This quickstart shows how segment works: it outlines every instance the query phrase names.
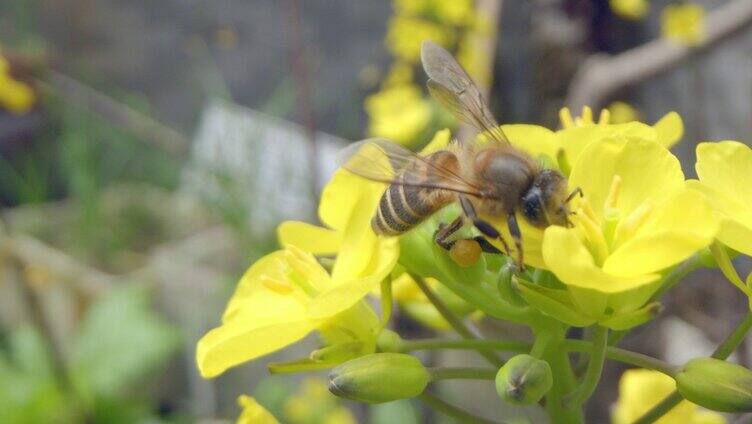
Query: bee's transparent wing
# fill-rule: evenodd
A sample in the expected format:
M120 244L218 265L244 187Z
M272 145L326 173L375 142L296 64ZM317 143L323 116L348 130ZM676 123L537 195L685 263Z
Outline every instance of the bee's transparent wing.
M436 164L386 139L372 138L352 144L342 150L338 158L338 164L345 169L359 176L373 181L425 188L441 189L481 197L480 189L460 176L456 170Z
M421 48L421 58L424 69L429 78L427 84L430 94L441 104L460 120L472 126L481 133L487 134L493 141L505 144L510 143L491 113L478 88L466 72L450 53L438 45L430 41L424 41Z

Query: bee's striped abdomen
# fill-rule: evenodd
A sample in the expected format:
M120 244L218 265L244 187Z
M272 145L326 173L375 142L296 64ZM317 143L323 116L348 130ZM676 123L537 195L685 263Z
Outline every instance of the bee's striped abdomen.
M424 164L417 163L413 166L422 166L418 173L414 169L410 171L411 178L404 174L399 177L399 181L389 186L381 198L376 212L371 222L372 227L377 234L386 235L399 235L409 230L421 222L433 213L453 200L452 194L440 189L422 187L410 184L428 183L435 179ZM456 157L452 152L440 151L425 158L438 166L456 166ZM421 180L416 180L415 175L422 175ZM400 183L404 179L405 183Z

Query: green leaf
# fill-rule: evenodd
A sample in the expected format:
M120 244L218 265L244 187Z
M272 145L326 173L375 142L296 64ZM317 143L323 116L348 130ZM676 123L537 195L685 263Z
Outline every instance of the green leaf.
M83 320L75 342L71 360L71 373L75 383L81 394L87 399L98 398L117 397L163 366L178 351L180 339L177 329L170 325L150 309L150 294L143 286L129 285L112 290L91 306Z
M75 407L60 390L53 372L52 361L48 345L39 333L32 327L25 326L17 329L10 335L7 353L0 350L0 422L7 423L66 422L72 422Z
M595 320L582 314L572 303L567 292L562 290L558 290L541 287L518 278L514 277L512 281L513 287L518 290L522 298L527 302L534 307L558 320L575 327L585 327L593 324Z

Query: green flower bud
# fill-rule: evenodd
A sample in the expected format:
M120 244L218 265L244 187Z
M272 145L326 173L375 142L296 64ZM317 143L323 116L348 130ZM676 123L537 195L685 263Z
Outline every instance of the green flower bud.
M380 351L385 352L400 352L402 344L402 339L400 335L393 331L388 329L383 329L379 334L377 338L377 346Z
M414 397L421 394L430 380L429 373L418 359L410 355L397 353L377 353L364 356L347 362L333 369L329 376L329 391L337 396L366 403L380 403Z
M506 301L516 306L526 306L526 303L512 287L512 277L514 273L515 263L510 260L509 262L502 266L499 272L497 282L497 288L502 298Z
M676 377L677 386L678 390L684 398L699 405L712 410L724 412L752 412L752 371L740 365L713 358L698 358L688 362Z
M497 374L495 381L497 393L504 400L510 403L520 405L529 405L537 403L551 388L553 384L552 372L548 363L527 354L521 354L512 358L503 365Z

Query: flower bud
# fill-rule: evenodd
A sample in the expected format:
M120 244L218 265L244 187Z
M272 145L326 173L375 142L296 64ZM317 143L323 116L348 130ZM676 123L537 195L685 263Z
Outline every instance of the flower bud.
M752 412L752 371L740 365L713 358L698 358L688 362L676 377L677 389L685 399L712 410L724 412Z
M538 359L528 354L520 354L512 358L503 365L497 374L495 381L497 393L504 400L510 403L520 405L529 405L537 403L551 388L553 384L553 379L550 367L546 361Z
M397 333L393 331L388 329L383 329L379 334L377 338L377 346L380 351L385 352L400 352L402 344L402 340L401 336Z
M380 403L414 397L422 393L430 379L429 373L418 359L410 355L397 353L377 353L364 356L347 362L333 369L329 376L329 391L337 396L366 403Z

